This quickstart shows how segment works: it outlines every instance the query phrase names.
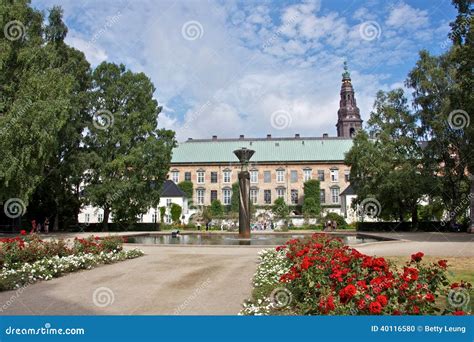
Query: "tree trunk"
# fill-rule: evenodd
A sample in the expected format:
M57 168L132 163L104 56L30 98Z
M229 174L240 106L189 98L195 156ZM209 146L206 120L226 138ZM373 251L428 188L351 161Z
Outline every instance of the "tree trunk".
M470 202L470 225L467 232L474 233L474 175L470 174L472 175L469 175L470 183L470 192L469 196Z
M418 216L417 205L415 204L412 210L412 230L415 231L417 230L418 226Z
M110 208L105 206L104 211L102 226L102 231L107 232L108 230L108 222L110 214Z

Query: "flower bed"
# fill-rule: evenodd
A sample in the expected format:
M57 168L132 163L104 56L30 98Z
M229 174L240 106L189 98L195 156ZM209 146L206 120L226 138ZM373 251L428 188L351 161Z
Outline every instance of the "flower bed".
M1 239L0 254L0 291L14 289L39 280L49 280L67 273L83 269L89 269L95 266L135 258L143 255L142 251L135 249L125 251L122 249L123 239L119 237L112 237L100 238L92 236L86 239L75 239L71 245L62 240L55 240L43 241L34 235L30 236L23 234L18 237Z
M350 247L344 245L340 239L323 234L315 234L309 238L289 240L285 245L260 252L260 263L254 278L254 291L251 299L245 303L241 314L248 315L392 315L450 314L459 315L467 313L462 309L467 306L470 284L463 282L449 285L446 275L447 265L446 260L440 260L436 263L426 264L422 262L423 256L421 252L414 254L404 267L399 269L383 258L367 256ZM441 310L438 298L448 298L448 305Z

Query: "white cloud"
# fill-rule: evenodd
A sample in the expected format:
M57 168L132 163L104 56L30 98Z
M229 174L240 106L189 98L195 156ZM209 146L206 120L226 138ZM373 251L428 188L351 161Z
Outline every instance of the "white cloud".
M402 2L397 6L393 7L386 22L387 25L394 28L399 29L414 30L425 27L429 24L428 11L416 9Z
M366 8L355 9L353 16L357 21L378 19L382 29L381 38L374 41L365 41L360 37L359 24L335 11L322 11L319 0L274 9L266 3L256 5L248 3L238 6L232 2L218 3L211 0L204 6L199 1L161 2L146 0L124 5L113 1L87 2L70 0L62 3L67 21L75 24L67 41L84 52L93 65L104 60L122 62L134 71L144 71L152 79L157 89L155 96L164 108L159 118L159 126L176 130L179 139L218 136L236 137L240 134L262 136L267 133L278 135L292 135L296 133L317 137L324 132L335 135L343 59L349 58L357 100L363 119L367 120L377 89L389 89L395 82L383 68L401 63L416 50L416 43L430 36L426 13L404 4L390 10L386 22ZM277 130L272 126L271 114L280 109L291 114L291 125L283 130ZM187 21L198 21L202 27L202 34L196 41L183 38L182 27ZM103 31L104 19L120 12L120 20ZM400 35L398 30L419 27L412 35ZM43 0L50 8L55 0ZM101 32L92 45L86 43Z

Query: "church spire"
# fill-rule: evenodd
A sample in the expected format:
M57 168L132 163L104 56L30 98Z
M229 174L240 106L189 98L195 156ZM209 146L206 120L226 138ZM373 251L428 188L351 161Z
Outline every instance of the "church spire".
M352 87L350 72L348 71L347 60L344 63L344 71L342 75L342 82L340 94L340 107L338 111L337 133L338 137L343 137L350 138L354 136L357 130L362 129L362 121L360 115L360 111L356 103L353 86Z

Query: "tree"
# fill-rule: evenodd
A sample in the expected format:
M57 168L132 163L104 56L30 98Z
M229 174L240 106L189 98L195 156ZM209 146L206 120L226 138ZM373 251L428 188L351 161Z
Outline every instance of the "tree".
M87 200L93 205L104 209L104 229L106 229L109 216L112 211L115 221L136 222L138 216L146 212L148 208L156 206L159 202L159 188L153 185L163 183L168 173L172 149L175 145L174 132L157 128L157 117L161 110L153 96L155 89L149 78L142 73L134 73L126 69L124 65L103 62L95 69L92 76L92 108L94 115L94 121L89 127L89 132L85 140L89 149L93 152L92 166L88 176L86 191Z
M240 195L239 184L240 183L236 182L232 184L231 206L231 212L236 213L240 212L239 211Z
M279 197L274 202L274 206L273 204L272 211L273 213L277 218L285 220L288 218L290 210L288 205L285 202L283 198Z
M170 212L171 210L171 215L172 221L176 224L180 223L180 220L182 211L182 207L179 205L175 203L173 203L172 202Z
M351 166L351 183L358 197L356 202L364 204L364 200L379 203L382 216L394 218L404 221L407 216L411 216L413 225L416 226L418 221L417 206L420 200L429 192L430 186L435 179L430 170L419 166L423 159L422 147L419 142L418 128L416 124L416 117L409 109L402 89L398 89L387 93L380 91L377 95L372 113L368 122L368 130L370 135L377 138L369 141L367 134L362 130L354 140L354 145L346 156L346 163Z
M180 189L185 193L187 198L190 200L192 200L193 196L193 183L190 181L183 181L177 184Z
M304 193L303 214L311 216L317 216L321 213L320 195L320 182L317 180L309 180L304 183Z
M0 202L10 198L19 198L27 205L38 185L44 180L45 174L55 166L51 161L61 143L59 134L68 122L71 109L76 103L74 99L77 84L75 78L77 70L68 72L68 58L61 55L66 49L58 48L57 44L65 35L64 26L57 22L58 10L52 9L48 27L41 12L31 8L28 1L3 1L0 5L0 25L6 34L0 41L0 63L1 67L0 82L2 89L0 96L0 150L2 154L0 161ZM59 34L62 26L63 33ZM52 34L53 29L58 32Z
M163 223L164 223L164 219L166 214L167 207L165 206L163 206L159 208L160 212L160 222Z
M220 218L222 217L224 212L223 207L220 201L216 199L211 202L211 205L209 209L210 212L212 217L215 218Z
M54 147L53 152L45 168L42 181L37 186L32 196L33 200L28 208L28 212L36 217L54 217L54 228L58 230L58 226L67 227L77 223L77 219L83 199L80 195L80 185L84 177L84 171L89 168L88 153L82 144L83 134L87 124L91 119L88 109L89 105L88 91L91 83L91 78L90 66L82 52L68 46L64 41L68 30L62 19L62 10L58 7L53 7L50 11L48 24L45 28L46 43L55 53L51 63L62 70L63 75L70 75L73 80L71 91L69 95L71 104L66 113L68 118L63 125L57 132L57 141Z

